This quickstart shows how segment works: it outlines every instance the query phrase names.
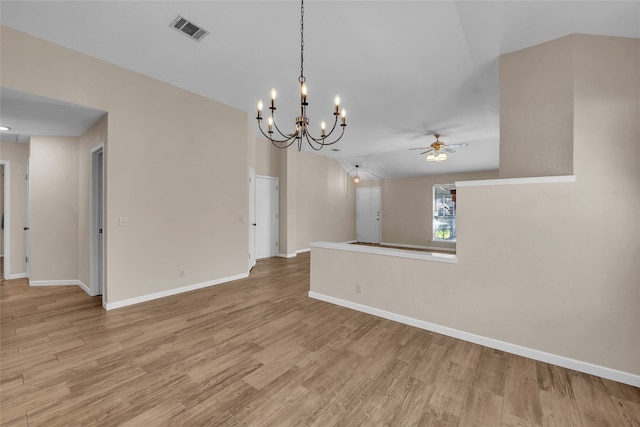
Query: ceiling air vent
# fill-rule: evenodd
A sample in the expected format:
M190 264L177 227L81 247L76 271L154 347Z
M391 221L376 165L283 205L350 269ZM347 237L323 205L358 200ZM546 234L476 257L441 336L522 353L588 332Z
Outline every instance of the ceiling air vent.
M173 22L169 25L176 30L197 41L200 41L209 34L209 32L185 18L179 15L173 20Z

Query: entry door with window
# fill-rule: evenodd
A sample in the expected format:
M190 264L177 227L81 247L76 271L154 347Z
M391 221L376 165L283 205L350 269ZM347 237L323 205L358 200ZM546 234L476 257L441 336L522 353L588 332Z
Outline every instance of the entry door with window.
M356 238L358 242L373 243L380 244L380 230L381 190L378 186L372 188L358 188L356 194L357 203L356 210Z

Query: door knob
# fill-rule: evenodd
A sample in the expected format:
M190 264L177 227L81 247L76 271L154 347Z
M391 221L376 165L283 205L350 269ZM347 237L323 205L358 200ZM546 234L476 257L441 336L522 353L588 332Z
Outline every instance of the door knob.
M23 227L23 230L27 231L28 229L29 231L29 227L25 227L27 226Z

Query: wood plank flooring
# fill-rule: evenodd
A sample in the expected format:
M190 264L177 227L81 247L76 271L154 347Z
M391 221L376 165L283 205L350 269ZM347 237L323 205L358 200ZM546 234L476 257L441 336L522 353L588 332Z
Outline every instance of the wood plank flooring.
M24 279L1 283L1 342L0 425L5 426L153 426L174 425L197 426L362 426L640 426L640 389L450 338L308 298L309 280L309 254L290 259L275 258L259 261L248 279L108 312L102 310L100 297L90 297L77 287L29 287Z

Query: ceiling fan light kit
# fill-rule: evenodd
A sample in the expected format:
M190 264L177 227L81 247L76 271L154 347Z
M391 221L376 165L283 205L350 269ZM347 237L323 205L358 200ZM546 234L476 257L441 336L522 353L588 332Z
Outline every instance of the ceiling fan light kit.
M439 140L440 134L437 133L433 135L436 137L436 141L431 144L425 152L419 153L422 155L427 154L425 161L429 162L439 162L446 161L448 158L446 152L453 153L456 151L452 148L462 148L467 146L469 144L464 143L448 145L444 143ZM421 150L425 148L414 148L410 150Z
M346 125L346 112L344 108L340 109L340 96L335 97L334 123L329 132L326 131L326 123L322 121L320 127L320 137L317 138L311 135L308 128L309 122L306 110L308 105L307 98L307 91L308 91L304 74L304 0L301 1L300 40L300 75L298 79L300 86L300 116L295 119L295 130L293 133L285 134L278 128L274 117L276 109L275 103L276 95L276 89L272 88L269 110L271 112L267 120L267 132L265 133L262 127L262 111L264 106L262 100L258 101L257 121L260 132L278 148L287 148L297 140L298 151L302 150L303 139L306 140L310 147L317 151L321 149L325 146L334 144L342 138ZM341 131L339 135L334 135L335 139L330 138L338 126L338 116L342 119L339 127ZM275 131L279 136L274 137Z

